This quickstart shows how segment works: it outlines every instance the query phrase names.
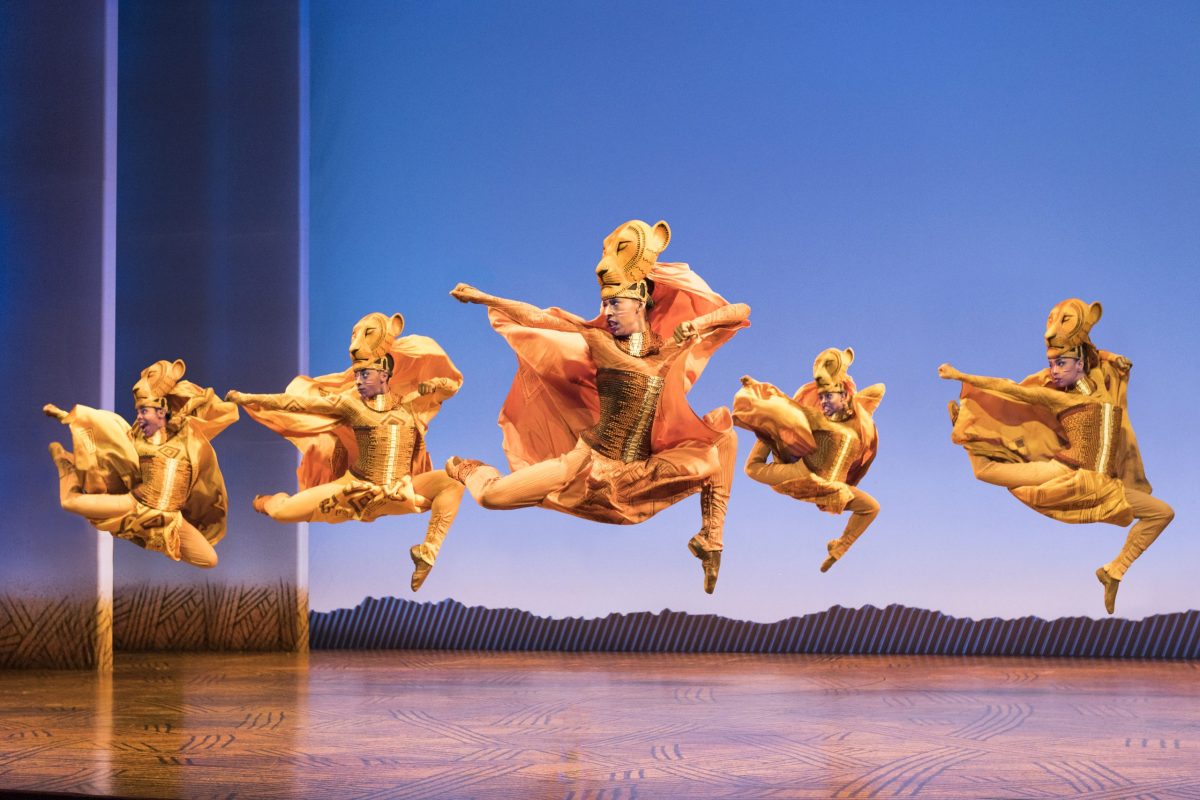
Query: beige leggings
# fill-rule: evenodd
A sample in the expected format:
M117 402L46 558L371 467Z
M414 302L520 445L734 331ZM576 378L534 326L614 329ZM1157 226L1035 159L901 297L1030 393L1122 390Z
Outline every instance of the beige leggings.
M578 476L593 452L581 439L574 448L561 456L524 467L504 476L491 465L480 466L468 475L465 482L468 490L480 505L489 509L511 509L536 506L553 493L564 489ZM733 472L736 466L736 435L730 430L721 435L715 443L718 467L712 474L694 474L677 479L678 496L674 498L657 498L658 505L668 505L693 493L700 487L701 496L702 528L696 537L700 549L715 551L723 549L723 529ZM657 454L650 459L652 463L671 464L673 457L688 461L695 457L694 449L685 447Z
M1174 518L1174 511L1167 503L1141 490L1125 487L1126 499L1137 521L1130 530L1126 541L1118 555L1103 567L1110 577L1120 580L1130 566L1155 540ZM978 480L1011 489L1026 486L1036 486L1070 472L1071 468L1057 461L1022 462L1012 463L996 462L979 455L969 455L973 470Z
M131 494L91 494L71 493L61 499L62 509L92 519L102 520L121 516L135 511L137 507L136 499ZM194 526L184 519L179 528L181 551L181 560L191 565L203 568L211 568L217 566L218 558L214 548Z
M326 499L336 496L346 488L344 483L332 482L314 486L291 495L280 493L267 500L266 511L272 519L282 522L299 522L308 521ZM435 514L456 513L463 491L462 485L448 476L444 470L435 470L412 476L413 489L424 501L418 500L418 505L423 509L432 508Z
M586 445L578 446L560 457L532 464L501 477L499 471L489 465L484 465L474 470L466 479L466 487L482 507L495 510L513 509L537 505L550 494L567 486L579 472L591 451Z
M836 544L831 542L830 552L836 558L841 556L865 531L876 518L880 509L879 503L869 494L857 486L849 486L853 498L845 506L852 514ZM772 486L810 474L808 467L801 460L791 464L777 463L767 463L757 458L757 453L752 451L750 459L745 466L746 474L754 480Z
M417 546L416 555L430 565L434 563L451 525L457 514L465 488L461 483L450 478L444 470L434 470L412 476L412 484L420 510L432 510L423 542ZM280 493L267 500L265 510L272 519L282 522L296 522L309 521L324 501L344 491L346 484L336 482L318 485L291 495Z

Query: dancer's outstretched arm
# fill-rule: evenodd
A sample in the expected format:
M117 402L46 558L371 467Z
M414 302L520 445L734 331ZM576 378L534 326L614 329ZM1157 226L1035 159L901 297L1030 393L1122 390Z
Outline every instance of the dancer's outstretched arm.
M405 404L411 404L419 399L427 397L439 404L457 393L461 387L462 383L451 378L435 377L419 383L416 388L401 398L401 402Z
M253 394L229 390L225 396L225 400L241 406L250 405L265 411L297 411L336 416L341 402L341 397L335 394L324 397L309 397L284 393L276 394Z
M461 387L461 381L457 381L450 378L440 377L435 377L418 384L417 389L418 394L423 396L428 395L435 395L438 399L443 400L453 396L458 392Z
M1033 386L1023 386L1010 380L963 373L948 364L942 364L938 369L939 377L949 380L957 380L983 390L990 391L1019 402L1046 407L1055 413L1070 405L1070 401L1062 391Z
M742 302L723 306L697 318L681 323L674 332L675 343L682 343L686 340L695 338L707 332L718 328L739 325L748 319L750 312L750 307Z
M481 304L499 310L521 325L529 327L570 332L583 332L588 329L584 320L568 313L565 317L551 314L528 303L496 297L485 293L465 283L460 283L449 294L460 302Z

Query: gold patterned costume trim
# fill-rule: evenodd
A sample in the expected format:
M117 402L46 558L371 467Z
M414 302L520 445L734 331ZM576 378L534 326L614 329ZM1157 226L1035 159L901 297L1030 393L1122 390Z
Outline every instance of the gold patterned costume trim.
M626 337L614 338L614 342L620 350L634 357L643 358L657 354L661 350L663 343L662 338L652 331L636 332Z
M308 521L336 523L352 520L370 522L381 516L418 513L422 510L417 502L411 475L405 474L389 484L382 484L360 479L348 471L339 478L328 484L333 491L314 509Z
M158 453L152 455L139 454L139 463L142 482L134 488L133 493L137 500L151 508L163 511L178 511L185 505L188 496L192 473L191 464L184 458L171 458Z
M812 432L817 448L803 458L806 465L816 475L826 481L847 482L850 466L862 450L857 441L857 437L848 432L831 429L817 429Z
M417 431L412 424L389 423L370 427L358 426L353 428L358 447L358 459L349 469L356 478L385 486L390 485L400 478L411 474L412 459L417 439Z
M1114 454L1119 451L1122 420L1122 409L1110 403L1086 403L1062 411L1057 418L1068 440L1068 447L1056 454L1055 458L1068 466L1090 470L1112 477L1120 475Z
M651 452L651 432L664 382L661 377L623 370L603 368L597 370L596 383L600 401L600 419L597 424L583 433L581 438L597 452L609 458L627 463L649 459Z
M150 506L138 499L134 511L115 517L102 520L89 520L98 529L112 534L118 538L125 539L142 548L162 553L175 561L181 560L181 544L179 530L183 521L182 512L174 510L162 510Z
M1088 469L1075 469L1070 472L1039 485L1013 488L1009 491L1019 500L1045 516L1064 522L1075 524L1105 522L1123 527L1128 525L1135 519L1125 494L1124 485L1114 477Z

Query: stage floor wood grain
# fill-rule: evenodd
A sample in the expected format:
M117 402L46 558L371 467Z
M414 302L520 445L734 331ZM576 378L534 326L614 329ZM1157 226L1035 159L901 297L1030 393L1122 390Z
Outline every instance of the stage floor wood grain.
M108 680L88 673L0 672L0 789L143 797L488 798L575 800L878 797L994 798L1200 798L1200 667L1197 663L940 657L391 652L324 652L305 657L265 654L124 654Z

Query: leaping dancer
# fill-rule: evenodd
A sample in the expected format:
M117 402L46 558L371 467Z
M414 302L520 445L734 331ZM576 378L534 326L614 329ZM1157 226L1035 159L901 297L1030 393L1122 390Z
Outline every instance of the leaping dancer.
M846 371L854 359L854 350L830 348L819 354L814 363L814 380L804 385L791 397L769 383L760 383L747 376L742 378L743 387L734 395L733 423L754 432L758 438L744 467L747 475L781 493L816 505L820 510L835 514L852 511L842 534L826 543L828 553L819 570L827 572L867 529L879 513L879 502L857 485L866 474L876 454L878 439L872 415L884 396L884 384L875 384L859 391Z
M133 389L136 418L133 428L115 413L76 404L68 413L49 403L42 410L70 427L73 441L73 454L54 441L48 448L59 472L61 508L86 518L96 528L173 559L204 568L215 567L218 561L214 546L226 532L227 495L224 481L210 440L239 418L237 407L216 397L211 388L203 388L182 379L186 368L183 360L162 361L145 368Z
M313 378L297 376L281 394L248 394L230 390L225 397L245 408L251 417L291 441L304 453L298 472L299 492L256 496L254 508L281 522L314 521L337 523L353 520L369 522L381 516L432 511L424 541L409 550L414 567L409 586L417 592L429 574L461 501L463 487L440 470L433 470L424 440L428 426L443 401L458 392L463 377L435 341L424 336L402 336L403 316L372 313L361 319L352 331L350 368L342 372Z
M1126 358L1096 349L1088 332L1102 314L1101 305L1072 298L1053 307L1045 335L1049 367L1019 383L1004 379L965 374L945 363L939 369L939 377L964 383L960 403L951 403L952 440L966 449L977 479L1008 488L1020 501L1048 517L1070 523L1106 522L1123 527L1136 520L1117 556L1094 572L1103 587L1106 613L1114 614L1117 591L1127 570L1169 524L1175 514L1168 504L1151 495L1126 409L1126 391L1131 364Z
M602 314L590 321L556 308L543 310L525 303L498 298L461 283L450 293L462 302L488 305L491 323L516 351L520 367L499 417L511 473L502 477L498 470L479 461L451 458L446 472L462 481L483 507L504 510L538 505L602 523L637 524L698 491L701 496L702 529L687 542L690 552L701 561L706 593L715 589L723 547L723 527L736 456L736 438L728 409L721 406L700 419L687 404L686 395L715 350L748 322L749 306L728 303L685 265L656 262L671 238L668 224L634 220L621 225L606 238L596 273L601 288Z

